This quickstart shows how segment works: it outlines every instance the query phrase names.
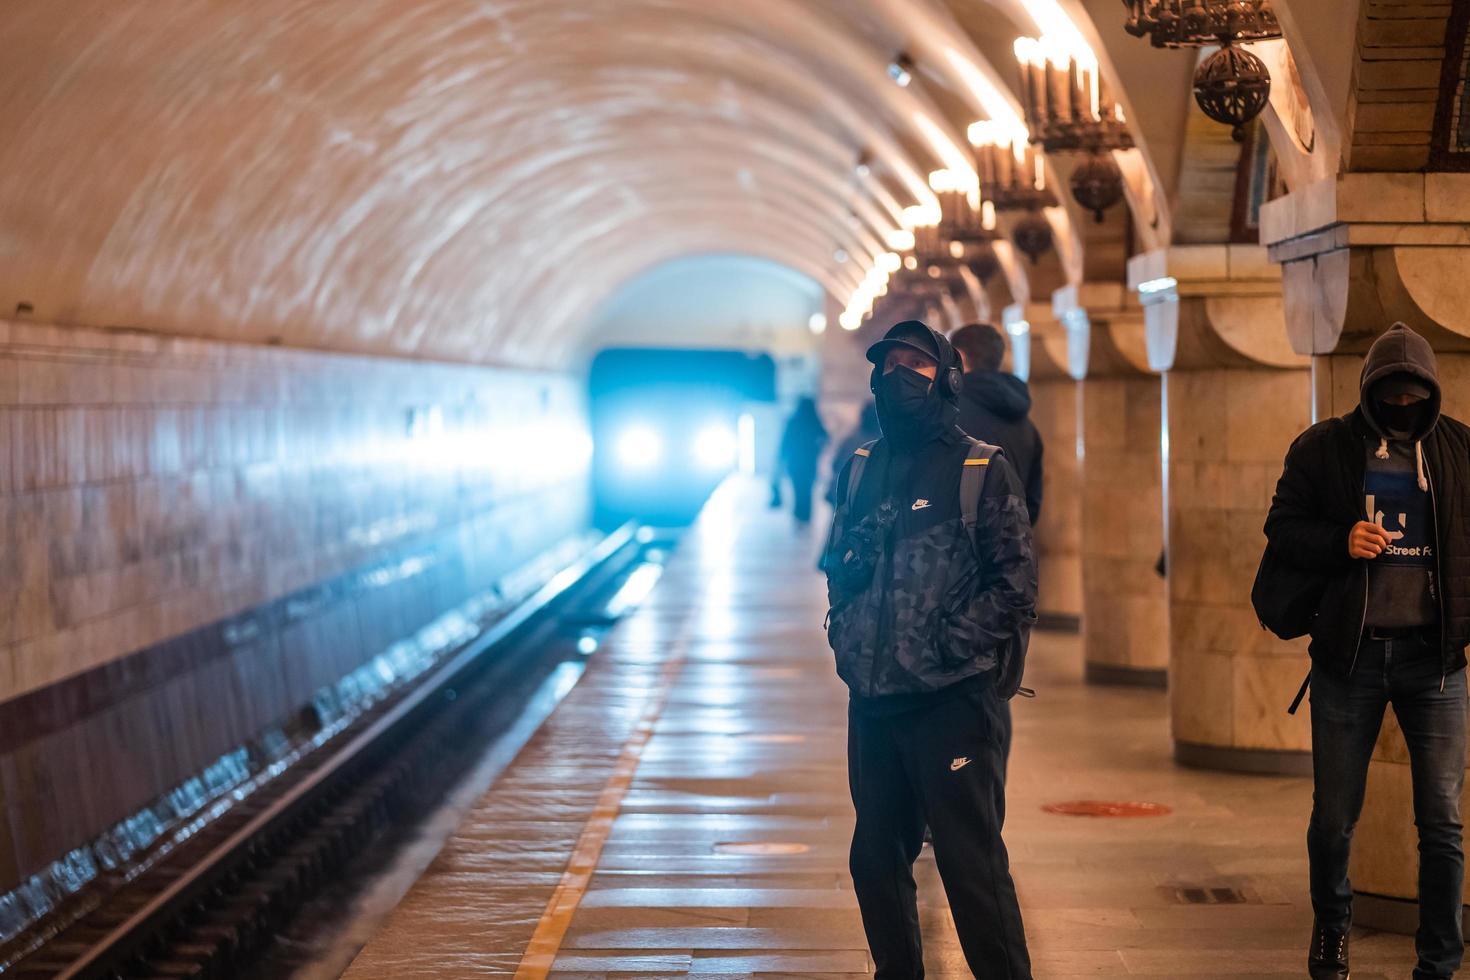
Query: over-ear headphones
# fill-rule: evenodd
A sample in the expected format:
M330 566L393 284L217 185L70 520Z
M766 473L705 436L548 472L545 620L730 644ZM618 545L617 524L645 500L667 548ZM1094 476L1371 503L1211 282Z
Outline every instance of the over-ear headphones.
M940 359L936 384L939 388L941 395L951 400L957 399L963 389L963 373L956 364L956 355L953 346L945 335L930 327Z
M941 371L938 381L942 387L940 392L950 399L958 398L963 386L963 374L957 367L951 366Z

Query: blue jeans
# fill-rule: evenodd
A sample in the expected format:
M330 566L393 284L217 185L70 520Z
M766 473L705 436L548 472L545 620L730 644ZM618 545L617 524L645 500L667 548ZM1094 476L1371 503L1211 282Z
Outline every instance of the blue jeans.
M1409 751L1420 861L1419 878L1420 925L1415 939L1419 960L1413 976L1418 980L1453 977L1462 960L1461 900L1464 865L1460 805L1466 759L1467 735L1465 670L1442 676L1439 652L1419 636L1375 640L1364 637L1353 672L1348 677L1314 666L1311 681L1314 782L1314 802L1308 834L1311 897L1317 921L1324 928L1346 933L1351 925L1352 890L1348 877L1349 850L1364 798L1369 763L1387 705L1392 704Z

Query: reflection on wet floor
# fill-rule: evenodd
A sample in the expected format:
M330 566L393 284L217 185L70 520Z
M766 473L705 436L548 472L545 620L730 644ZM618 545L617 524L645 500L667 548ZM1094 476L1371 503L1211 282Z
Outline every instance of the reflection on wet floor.
M871 969L845 867L852 815L845 777L845 699L822 635L823 589L813 567L818 532L798 537L785 516L764 511L758 491L736 485L723 492L644 604L609 635L581 681L493 786L472 805L458 831L346 972L354 980L496 976L607 977L862 976ZM1161 692L1083 687L1077 637L1039 633L1028 678L1041 696L1018 704L1007 833L1038 977L1300 978L1311 917L1305 894L1304 831L1311 786L1302 778L1227 775L1177 768L1170 759L1165 697ZM928 853L918 866L930 976L967 976ZM1404 936L1356 936L1355 978L1407 978L1413 943ZM1076 799L1134 800L1167 805L1170 815L1126 820L1044 814L1043 804ZM595 852L595 870L576 866Z

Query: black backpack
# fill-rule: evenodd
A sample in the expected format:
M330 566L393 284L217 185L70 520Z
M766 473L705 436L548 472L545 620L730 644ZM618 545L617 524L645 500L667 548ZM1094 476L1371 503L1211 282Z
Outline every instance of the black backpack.
M1295 639L1310 633L1327 584L1327 577L1321 573L1302 568L1279 555L1274 547L1268 542L1261 559L1251 593L1252 605L1261 626L1283 640ZM1295 714L1309 687L1311 675L1309 671L1288 709L1288 714Z
M1327 584L1327 578L1322 573L1303 568L1280 556L1269 542L1263 553L1251 593L1252 604L1261 626L1285 641L1309 634Z

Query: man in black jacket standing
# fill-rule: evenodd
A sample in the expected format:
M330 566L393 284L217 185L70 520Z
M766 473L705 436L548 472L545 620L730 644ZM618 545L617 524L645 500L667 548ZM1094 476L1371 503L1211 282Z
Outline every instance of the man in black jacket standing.
M959 425L969 436L1002 448L1023 485L1029 518L1034 527L1040 517L1043 489L1043 442L1037 429L1028 417L1032 402L1027 384L1019 378L1001 371L1007 345L1002 333L991 324L975 323L960 328L949 337L963 363L964 381L959 404Z
M995 706L1018 691L1027 640L1035 616L1036 570L1022 489L1003 453L966 437L955 425L961 378L953 348L944 337L919 321L904 321L868 350L883 438L853 456L839 479L838 504L825 560L831 605L829 635L839 675L849 687L849 780L857 818L849 859L853 881L878 980L916 980L924 975L913 863L920 853L925 822L932 829L934 853L966 960L976 978L1030 980L1030 963L1017 898L1000 829L1000 740Z
M1314 800L1308 835L1311 894L1316 920L1308 968L1313 980L1347 979L1352 892L1347 873L1351 837L1363 803L1368 766L1386 706L1392 704L1409 749L1420 858L1416 980L1453 977L1462 959L1461 902L1463 871L1460 806L1467 743L1465 649L1470 637L1470 428L1440 413L1441 396L1435 355L1425 339L1397 323L1373 344L1362 369L1359 407L1344 417L1319 422L1299 437L1289 451L1266 524L1269 546L1278 558L1318 574L1322 592L1310 633Z
M972 438L1000 447L1020 479L1023 487L1029 520L1034 528L1040 517L1043 495L1043 440L1029 417L1031 398L1026 382L1001 370L1008 343L998 328L986 323L974 323L962 327L951 335L950 340L960 357L964 372L959 404L959 427ZM1013 727L1010 703L1001 701L996 707L1002 747L1002 788L1009 759Z

